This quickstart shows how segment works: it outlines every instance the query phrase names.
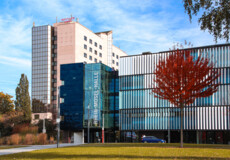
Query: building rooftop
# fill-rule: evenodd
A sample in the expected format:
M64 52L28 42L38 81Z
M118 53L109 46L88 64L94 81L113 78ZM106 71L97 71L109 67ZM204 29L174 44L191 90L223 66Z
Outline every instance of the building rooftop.
M181 49L178 50L192 50L196 49L209 48L223 46L230 46L230 43L225 43L223 44L208 45L204 46L194 47ZM151 52L147 51L148 52L143 52L140 54L134 55L122 56L119 58L129 57L138 56L152 54L156 54L168 52L172 52L175 50L170 50L166 51L154 52L155 53Z

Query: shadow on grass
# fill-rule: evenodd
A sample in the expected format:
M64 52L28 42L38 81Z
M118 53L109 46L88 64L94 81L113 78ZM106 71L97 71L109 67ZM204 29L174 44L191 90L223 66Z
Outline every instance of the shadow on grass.
M213 158L207 157L189 157L183 156L179 157L175 156L156 156L158 157L150 156L144 156L120 155L109 155L87 154L88 155L84 154L79 155L71 154L66 155L62 154L58 154L54 152L44 153L40 153L26 152L28 153L23 153L5 156L0 156L0 159L8 160L17 159L24 159L22 160L31 159L40 159L45 160L54 159L52 160L59 159L100 159L183 159L188 160L192 159L199 160L203 159L216 160L226 160L226 158L212 157Z
M109 143L107 144L86 144L78 146L77 147L109 147L114 147L112 148L121 147L151 147L168 148L180 148L180 144L176 143L165 144L147 143L148 144L144 143ZM192 148L209 149L230 149L230 145L224 145L214 144L216 145L210 144L184 144L184 148Z

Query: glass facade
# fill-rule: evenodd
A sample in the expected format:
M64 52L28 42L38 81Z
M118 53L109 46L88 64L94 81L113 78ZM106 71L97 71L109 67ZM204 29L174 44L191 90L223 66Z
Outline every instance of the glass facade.
M84 80L83 82L84 74L84 65L83 63L79 63L77 64L73 64L61 65L61 76L60 78L62 82L62 86L60 86L60 98L61 96L60 105L60 114L62 118L61 117L62 120L60 124L62 130L78 131L79 130L83 129L83 113L84 93Z
M42 26L34 27L32 29L32 99L36 99L40 100L44 103L46 104L50 104L51 100L50 101L51 93L50 89L51 81L51 26L47 25L46 26Z
M99 63L88 64L78 63L73 64L69 64L61 65L61 80L63 85L61 87L61 96L62 102L60 106L62 119L61 124L61 129L66 130L75 131L83 129L88 127L88 120L91 129L101 129L103 124L102 118L104 113L104 125L105 129L112 129L118 128L119 114L119 92L118 87L119 85L118 72L114 71L109 67L103 64Z
M152 82L155 77L153 73L160 58L164 58L173 52L167 51L169 52L163 52L124 57L121 57L119 71L119 91L120 89L119 97L120 101L119 108L120 115L119 126L121 131L139 130L138 131L144 130L148 131L161 130L180 130L180 109L175 107L167 101L156 98L150 91L156 87ZM219 70L221 74L218 80L219 86L218 92L209 97L196 99L194 103L184 108L184 130L230 130L230 82L229 78L230 74L230 44L220 45L204 47L194 48L191 49L192 54L196 59L198 55L207 56L215 63L215 69Z

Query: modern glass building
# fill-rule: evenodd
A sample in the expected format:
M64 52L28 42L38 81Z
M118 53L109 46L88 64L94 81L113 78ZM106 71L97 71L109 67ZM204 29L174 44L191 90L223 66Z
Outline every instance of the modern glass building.
M84 64L82 63L74 63L72 64L67 64L61 65L61 77L60 77L62 84L60 88L61 102L60 106L61 122L61 129L70 133L77 132L83 132L84 134L85 140L87 140L87 134L88 124L90 127L90 142L96 142L100 141L102 135L103 119L104 116L105 140L107 142L114 142L116 139L116 134L118 134L119 114L119 85L118 72L107 66L101 63Z
M121 57L119 69L119 89L120 91L119 96L120 102L119 107L119 127L121 132L121 137L122 141L139 141L142 135L152 135L166 140L171 139L171 142L179 142L180 118L180 109L175 107L167 101L155 98L151 91L155 86L152 82L155 77L153 73L156 67L156 65L159 59L167 57L173 51L164 51L166 52L152 53L143 53L142 55L138 55ZM186 106L184 110L184 142L201 143L230 143L230 44L224 44L222 45L217 45L192 48L188 49L196 59L198 55L207 56L215 63L215 67L221 74L218 80L220 84L218 91L209 97L196 99L194 103L189 106Z
M45 104L50 104L51 100L51 90L50 92L51 84L51 78L52 80L51 73L52 66L51 63L51 56L52 52L51 47L51 34L52 30L51 26L47 25L45 26L33 27L32 30L32 99L36 99L40 100Z

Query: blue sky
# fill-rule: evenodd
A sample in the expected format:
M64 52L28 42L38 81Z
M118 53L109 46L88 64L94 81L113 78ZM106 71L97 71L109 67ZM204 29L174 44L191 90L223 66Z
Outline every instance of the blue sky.
M215 44L211 35L207 32L200 31L196 16L193 19L191 24L188 17L184 11L182 0L95 0L0 0L0 86L0 90L14 96L16 88L20 78L21 73L25 73L31 83L31 28L34 21L36 26L41 25L53 24L56 20L56 15L59 19L70 17L71 13L75 17L79 17L79 22L95 32L113 30L113 36L114 44L118 46L129 55L139 54L145 51L157 52L167 50L172 47L174 43L179 42L190 41L195 46L210 45ZM218 43L224 43L224 41L218 41Z

